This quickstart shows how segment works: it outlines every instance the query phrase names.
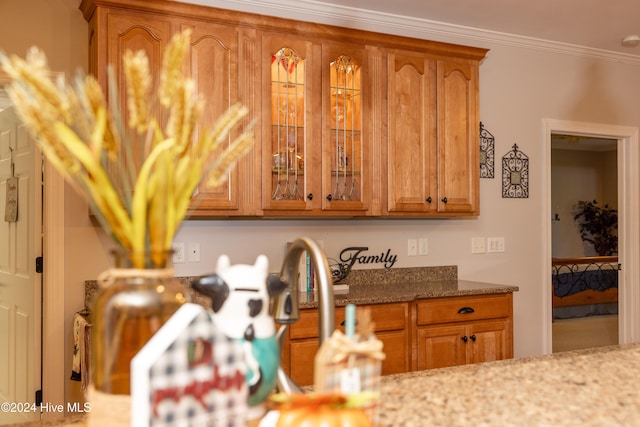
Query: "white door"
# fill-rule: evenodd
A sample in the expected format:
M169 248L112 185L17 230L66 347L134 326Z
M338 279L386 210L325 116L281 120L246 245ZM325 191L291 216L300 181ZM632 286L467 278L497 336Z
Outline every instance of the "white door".
M41 419L40 413L24 405L35 403L35 392L41 388L41 273L36 273L35 259L42 254L42 166L41 156L34 143L16 116L13 107L0 111L0 406L0 425ZM12 175L12 162L14 176L18 178L17 199L18 214L15 222L4 221L7 208L7 181Z

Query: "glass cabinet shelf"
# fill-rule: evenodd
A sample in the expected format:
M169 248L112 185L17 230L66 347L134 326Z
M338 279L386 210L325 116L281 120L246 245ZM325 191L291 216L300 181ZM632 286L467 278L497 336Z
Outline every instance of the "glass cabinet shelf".
M307 89L305 79L305 60L293 49L289 47L282 47L272 55L271 70L271 167L270 187L271 200L304 200L303 192L307 178L304 163L304 157L307 150L305 140L306 133L305 124L305 93Z
M341 55L331 62L328 87L329 95L329 101L328 134L325 143L329 145L328 156L330 178L326 182L330 189L330 194L326 197L331 203L361 201L361 178L362 144L361 134L362 124L361 111L362 107L361 92L361 67L352 57Z
M274 128L278 128L281 130L289 130L298 129L299 133L300 132L304 129L304 126L300 125L298 126L294 126L288 125L288 126L283 124L273 123L272 126Z

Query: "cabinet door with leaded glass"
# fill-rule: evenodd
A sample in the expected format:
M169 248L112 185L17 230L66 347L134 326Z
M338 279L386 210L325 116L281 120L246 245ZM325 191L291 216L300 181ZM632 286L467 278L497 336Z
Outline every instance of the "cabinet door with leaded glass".
M370 173L372 166L370 155L372 151L370 129L371 119L370 115L371 107L365 101L372 93L368 70L368 57L366 49L332 43L323 45L322 65L323 81L322 91L323 101L323 161L322 186L323 192L322 207L323 211L352 211L356 215L366 215L369 208L371 183Z
M320 74L318 69L314 73L314 50L318 50L318 46L309 41L270 36L263 39L263 98L263 208L267 211L272 210L284 213L306 211L317 209L319 205L319 186L314 181L313 177L318 175L320 163L319 153L320 129L314 122L318 121L320 108L320 96L314 94L319 92Z

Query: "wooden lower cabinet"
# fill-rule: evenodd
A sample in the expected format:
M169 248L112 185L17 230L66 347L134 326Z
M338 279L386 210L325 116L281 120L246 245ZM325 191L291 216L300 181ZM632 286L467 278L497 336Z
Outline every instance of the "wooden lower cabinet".
M468 326L461 325L417 328L417 351L416 370L431 369L505 359L510 352L507 348L506 329L505 321L496 321L494 322L483 322Z
M429 369L506 359L513 357L513 330L512 293L482 296L437 298L417 302L417 320L414 365L415 370Z
M370 308L372 321L375 325L375 333L377 338L383 342L386 357L382 364L382 374L385 375L406 372L411 369L410 350L409 303L390 303L384 304L360 305L357 309ZM299 386L312 385L314 380L314 363L315 355L318 349L318 318L316 309L302 309L300 313L300 320L289 327L285 340L281 357L284 369ZM345 312L344 307L336 307L336 328L344 331L342 324L345 318Z
M513 357L513 314L511 293L471 296L420 299L414 302L362 305L357 308L370 307L377 338L383 342L386 357L382 364L382 375L505 359ZM284 370L301 386L312 385L314 380L314 361L318 346L318 322L317 309L301 309L300 320L289 327L285 337L281 358ZM344 331L342 324L345 318L345 307L336 307L336 327Z

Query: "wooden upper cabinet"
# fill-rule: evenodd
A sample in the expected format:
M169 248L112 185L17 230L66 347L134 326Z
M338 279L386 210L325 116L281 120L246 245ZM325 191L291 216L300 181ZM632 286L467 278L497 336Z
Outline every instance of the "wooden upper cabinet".
M104 25L107 36L107 40L93 39L90 48L95 50L96 67L93 71L104 86L108 87L107 67L111 65L115 73L115 79L119 96L121 111L126 111L126 90L124 72L122 65L123 54L128 50L135 52L141 50L145 51L149 62L149 69L156 82L158 78L157 74L162 66L162 58L164 50L172 34L171 24L168 20L145 17L136 13L122 13L110 11L100 15L100 22Z
M146 51L150 72L155 83L159 80L159 72L162 67L163 52L171 36L171 25L168 20L143 18L138 14L124 14L116 12L109 12L102 16L108 36L106 44L103 51L98 51L97 72L106 94L111 90L107 70L108 66L112 67L114 74L120 109L123 114L123 125L128 127L129 115L127 104L127 96L125 75L122 63L124 53L128 50L135 52L141 50ZM140 167L144 159L144 148L137 145L134 149L134 160L136 168ZM157 108L151 112L157 117L161 117Z
M455 213L478 214L479 206L479 164L478 66L469 62L439 60L437 64L437 100L438 168L438 211L446 213Z
M107 90L107 64L113 65L123 110L126 100L121 59L126 49L146 51L153 80L158 79L164 50L172 34L189 27L192 31L192 43L185 72L192 77L207 103L202 125L209 125L236 101L248 106L250 114L232 136L253 122L256 142L251 153L238 162L227 183L212 189L205 183L197 189L189 214L203 217L317 216L400 216L417 217L472 215L479 214L479 63L487 52L483 49L278 18L165 0L81 0L80 8L89 23L90 70Z
M428 214L437 208L436 163L436 96L435 63L423 55L407 52L393 51L388 54L388 112L389 122L387 150L387 208L390 214L408 212Z
M432 58L416 52L405 52L391 51L388 56L389 87L388 178L387 207L390 215L473 215L478 213L479 191L479 169L478 68L469 61L458 62Z
M316 210L320 205L320 191L317 179L320 168L320 153L318 145L320 140L320 131L319 120L321 105L320 98L317 94L320 87L320 73L313 72L320 57L320 46L310 40L264 35L261 56L263 81L262 82L263 117L262 132L263 207L265 211L279 211L285 213L300 212Z
M307 38L283 37L265 34L263 38L262 62L263 82L262 88L263 110L263 208L270 215L367 215L371 198L372 164L369 113L372 107L366 100L366 95L372 91L367 69L368 61L367 50L363 47L345 45Z
M144 50L149 60L149 69L154 85L159 81L164 50L173 34L186 29L191 29L191 47L188 53L184 73L194 79L197 90L204 98L206 102L202 118L199 122L196 137L206 127L210 127L231 105L240 102L249 107L250 113L241 125L233 130L226 145L253 120L259 118L259 95L254 94L258 80L254 70L257 57L255 50L255 30L237 28L233 26L216 24L197 19L189 19L168 14L152 14L127 8L120 8L110 3L103 5L97 0L94 9L88 9L94 2L84 1L80 8L87 7L85 17L89 16L90 42L90 71L97 77L107 94L109 82L106 70L108 65L113 66L119 97L120 109L125 112L123 119L128 120L126 109L126 90L122 59L125 50ZM196 191L189 212L189 216L254 216L260 214L259 198L260 188L254 184L260 180L259 146L242 159L229 174L227 182L217 187L210 187L205 180ZM142 149L137 148L136 163L141 163ZM156 116L166 121L166 115L155 111ZM154 7L151 1L146 7ZM220 153L211 153L212 158Z
M145 51L148 59L149 70L154 82L157 82L162 64L163 52L170 39L172 32L170 20L154 17L148 17L138 12L123 12L106 8L97 8L92 18L89 22L89 61L89 70L98 80L109 102L113 102L113 93L117 94L118 107L121 114L122 126L127 130L130 116L127 106L127 98L126 81L123 66L123 56L127 50L134 52L141 50ZM140 169L145 157L143 144L129 141L132 155L121 159L123 169ZM113 173L114 185L120 188L127 188L125 183L121 181L122 173ZM150 112L157 117L161 117L157 107ZM112 79L109 75L108 69L112 70Z
M249 108L249 115L241 126L235 128L218 151L210 153L212 159L221 153L251 120L257 116L259 111L249 88L255 87L254 75L255 47L253 32L241 31L235 28L196 21L179 23L179 30L190 29L192 33L186 73L194 80L197 92L204 96L206 102L202 117L199 123L196 137L200 136L202 129L209 128L233 105L241 103ZM229 173L227 181L219 186L209 186L205 179L198 187L191 206L190 214L198 216L237 215L256 215L259 211L259 189L254 183L259 181L259 150L254 149L239 161Z
M322 47L322 104L323 108L322 121L322 211L345 211L365 213L369 207L371 197L372 169L372 154L370 125L371 121L371 105L365 102L372 91L368 67L368 51L363 47L344 45L337 43L325 43Z

